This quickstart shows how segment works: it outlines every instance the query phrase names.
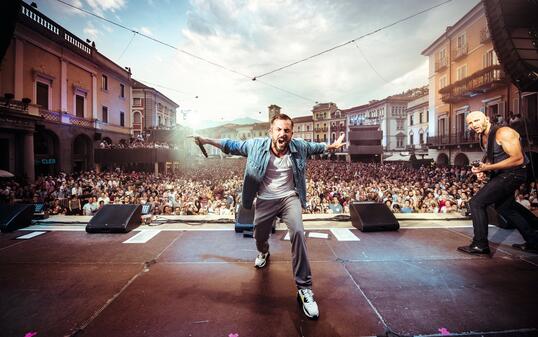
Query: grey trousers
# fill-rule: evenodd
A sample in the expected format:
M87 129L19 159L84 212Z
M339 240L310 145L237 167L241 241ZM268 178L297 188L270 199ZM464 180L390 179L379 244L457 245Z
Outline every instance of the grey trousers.
M280 217L288 227L291 242L292 264L297 289L312 288L312 282L311 271L308 259L306 243L302 218L302 208L298 195L293 195L285 198L270 200L263 200L258 198L255 203L254 234L256 241L257 250L262 253L268 252L269 248L268 240L275 218Z

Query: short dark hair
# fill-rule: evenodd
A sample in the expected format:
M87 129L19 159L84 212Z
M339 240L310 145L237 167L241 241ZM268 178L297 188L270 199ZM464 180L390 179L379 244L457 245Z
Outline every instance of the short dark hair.
M279 120L287 120L291 121L292 128L293 130L294 123L292 119L292 118L285 114L279 113L278 113L274 115L273 116L270 121L270 125L272 126L273 122L278 119Z

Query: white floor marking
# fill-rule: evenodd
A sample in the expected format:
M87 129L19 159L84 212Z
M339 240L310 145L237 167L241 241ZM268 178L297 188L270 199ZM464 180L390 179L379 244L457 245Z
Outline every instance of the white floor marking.
M40 235L47 233L43 231L36 231L34 232L33 232L26 234L22 236L17 237L16 239L20 239L24 240L33 238Z
M344 228L334 228L330 230L334 236L335 236L338 241L360 241L360 237L359 239L351 230Z
M329 237L330 236L326 233L313 232L309 232L308 235L308 237L313 238L317 238L328 239Z
M129 239L123 242L124 243L146 243L160 232L160 230L153 229L149 229L147 230L143 230Z

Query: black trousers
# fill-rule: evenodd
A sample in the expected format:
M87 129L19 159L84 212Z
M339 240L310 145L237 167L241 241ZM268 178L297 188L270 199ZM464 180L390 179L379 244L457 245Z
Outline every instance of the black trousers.
M517 169L502 173L494 177L478 192L471 198L469 205L473 224L474 232L473 244L475 244L482 248L488 247L488 220L486 208L491 204L494 204L497 211L510 223L516 227L528 244L538 244L538 238L537 234L522 214L520 214L514 204L515 203L514 194L516 190L522 183L526 182L526 168L519 168Z

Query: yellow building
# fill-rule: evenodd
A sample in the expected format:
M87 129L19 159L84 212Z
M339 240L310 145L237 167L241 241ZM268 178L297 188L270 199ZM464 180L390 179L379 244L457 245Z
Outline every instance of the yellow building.
M331 118L335 113L338 109L335 103L329 102L331 103L320 103L315 105L312 110L313 116L314 137L313 141L320 142L329 143L330 126Z
M313 118L310 114L309 116L305 116L297 117L293 118L294 126L294 138L301 138L307 141L313 141Z
M510 83L498 61L491 38L482 1L452 26L447 27L446 31L421 53L429 58L429 133L428 142L435 160L439 164L468 165L470 161L480 159L482 155L475 138L469 131L464 120L470 111L479 110L485 112L492 121L502 123L508 120L508 111L519 111L518 90Z

